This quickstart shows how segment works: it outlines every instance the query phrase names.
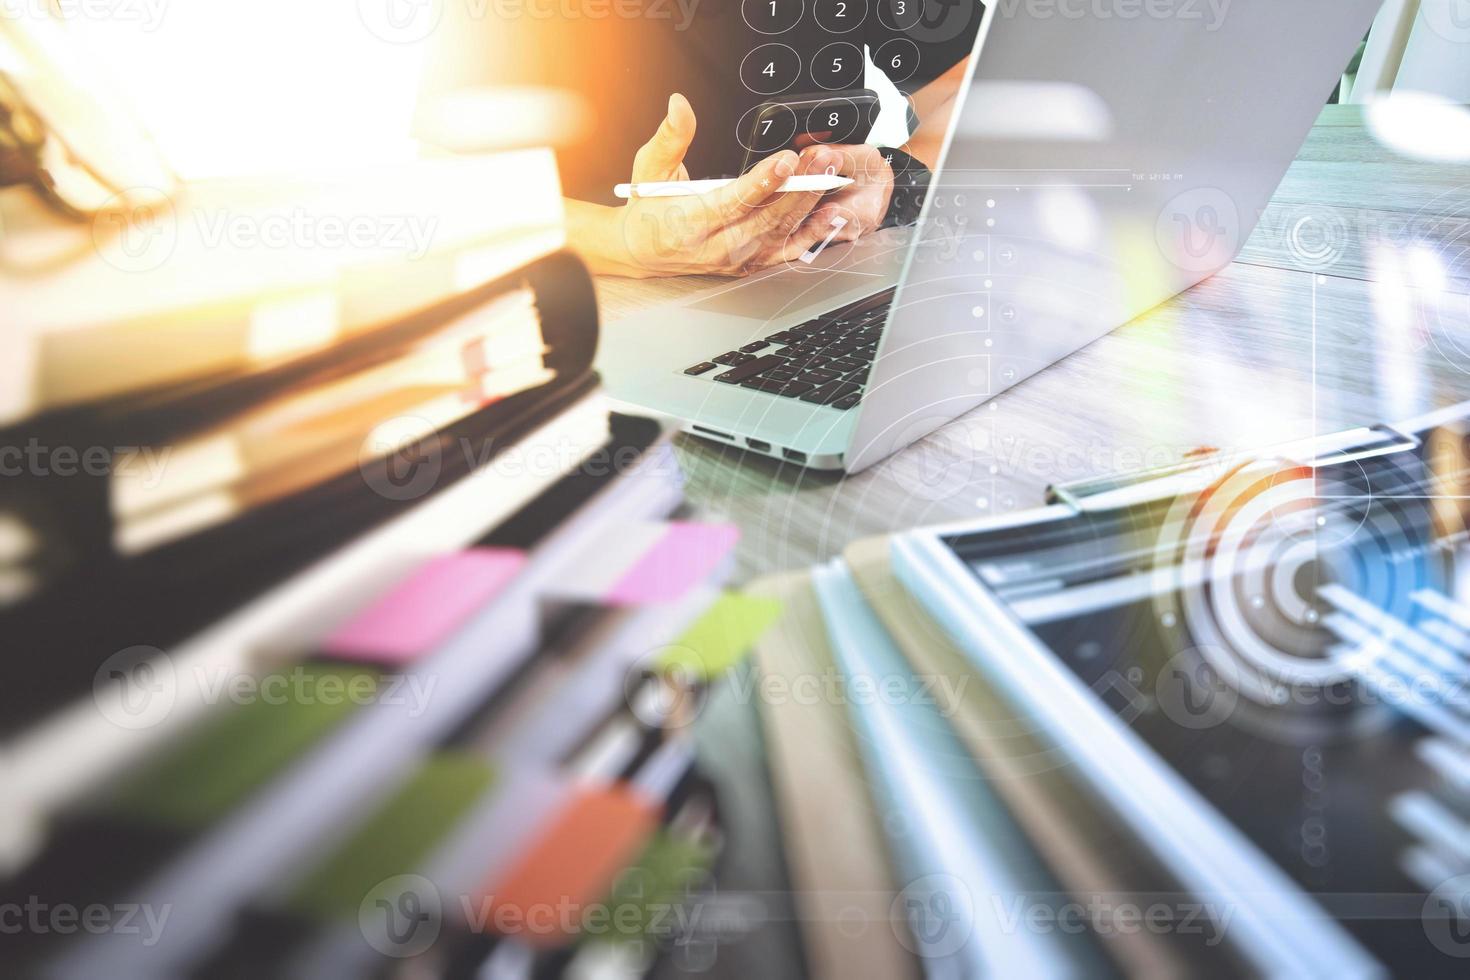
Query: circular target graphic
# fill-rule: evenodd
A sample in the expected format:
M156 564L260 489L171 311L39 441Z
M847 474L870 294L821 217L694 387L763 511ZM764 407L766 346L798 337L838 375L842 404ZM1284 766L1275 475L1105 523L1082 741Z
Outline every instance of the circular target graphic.
M1449 577L1448 554L1433 545L1439 534L1421 503L1398 495L1417 478L1386 455L1333 466L1329 458L1316 467L1279 460L1247 463L1230 471L1203 495L1184 494L1173 505L1157 543L1154 567L1157 618L1165 628L1186 634L1216 676L1258 706L1323 705L1322 691L1352 682L1375 633L1365 620L1412 617L1411 594L1424 588L1443 588Z

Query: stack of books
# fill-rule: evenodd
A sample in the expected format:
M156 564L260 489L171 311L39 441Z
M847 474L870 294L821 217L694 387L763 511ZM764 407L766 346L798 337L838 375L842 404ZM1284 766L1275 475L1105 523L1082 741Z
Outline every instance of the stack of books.
M99 216L88 229L37 221L9 229L8 248L40 251L58 239L85 234L85 246L39 268L0 277L0 300L15 317L0 412L0 445L25 462L0 488L0 515L25 547L0 555L0 610L13 635L25 636L38 665L7 699L6 726L24 725L86 690L93 667L127 639L161 646L179 641L288 574L486 463L507 443L590 385L598 322L590 280L578 261L564 252L560 184L549 152L527 151L374 170L336 180L225 181L192 186L154 211ZM486 191L514 180L519 192L510 199ZM81 595L90 596L88 617L73 615Z
M1050 488L1045 507L853 543L837 561L750 587L785 604L789 615L758 646L766 743L812 976L882 976L1462 976L1470 945L1467 867L1469 713L1464 701L1470 621L1459 564L1467 545L1464 485L1470 474L1470 402L1409 418L1246 452L1203 452L1169 468Z
M725 833L717 789L702 775L692 727L705 700L779 612L778 603L725 590L737 536L733 527L681 520L682 478L657 422L610 413L590 369L598 327L590 279L561 245L560 201L546 154L432 164L356 198L343 187L210 188L175 206L175 244L156 268L145 268L125 233L30 281L6 279L3 296L27 316L0 442L51 462L0 486L0 626L16 651L4 697L6 791L0 814L0 904L86 911L104 928L22 930L6 960L17 971L52 976L138 976L645 975L666 951L688 956L699 944L686 910L709 891ZM401 213L442 236L413 257L335 254L209 234L210 224L180 215L224 199L262 223L282 214ZM96 469L61 475L59 459L85 459L91 446L108 447ZM490 221L475 213L482 198L505 210ZM487 192L515 178L515 198Z

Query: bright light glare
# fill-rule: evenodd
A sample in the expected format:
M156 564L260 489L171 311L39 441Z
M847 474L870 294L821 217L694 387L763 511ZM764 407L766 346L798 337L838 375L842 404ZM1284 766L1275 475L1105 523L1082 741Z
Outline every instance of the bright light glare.
M1448 287L1448 283L1445 270L1439 255L1426 246L1420 245L1411 249L1409 253L1409 270L1415 286L1419 289L1436 293L1445 291Z
M172 0L150 31L127 19L77 18L71 24L130 99L172 166L185 178L336 169L406 159L413 151L409 139L425 44L393 44L378 38L363 24L355 3L314 3L297 0Z
M1374 252L1373 275L1370 284L1372 300L1378 324L1392 335L1402 338L1406 337L1413 324L1413 298L1407 282L1407 276L1400 253L1391 247L1381 246Z
M1470 108L1427 93L1403 92L1368 105L1368 119L1371 130L1378 141L1404 156L1418 159L1447 162L1470 161Z

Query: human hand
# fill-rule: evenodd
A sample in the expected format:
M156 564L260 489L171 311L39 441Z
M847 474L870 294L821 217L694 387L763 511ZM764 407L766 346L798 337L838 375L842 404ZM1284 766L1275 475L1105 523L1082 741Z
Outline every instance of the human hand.
M845 221L832 240L842 242L852 241L879 228L888 210L894 188L894 173L878 148L867 145L842 145L828 146L812 145L803 150L803 155L825 151L835 158L836 174L854 179L853 184L825 196L818 207L804 219L803 225L820 240L830 231L833 220L841 216Z
M575 246L589 252L595 270L639 277L690 274L742 275L798 257L826 234L803 222L823 198L820 192L778 194L779 185L794 173L819 174L843 165L838 155L823 147L812 147L799 155L787 150L767 158L732 184L703 195L675 198L635 198L622 208L602 210L603 226L583 208L569 210ZM680 94L669 99L668 114L651 140L636 153L632 182L688 180L684 157L694 136L696 122L693 110Z

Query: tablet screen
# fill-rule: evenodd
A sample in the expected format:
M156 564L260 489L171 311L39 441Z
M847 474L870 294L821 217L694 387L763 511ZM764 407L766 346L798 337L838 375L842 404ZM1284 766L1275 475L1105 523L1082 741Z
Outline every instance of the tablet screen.
M1226 471L1205 490L1011 529L948 538L946 543L1025 626L1115 715L1383 962L1454 964L1470 953L1470 740L1470 584L1466 577L1467 429L1453 424L1421 433L1401 451L1345 451L1305 464L1274 459Z

